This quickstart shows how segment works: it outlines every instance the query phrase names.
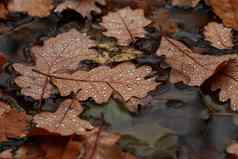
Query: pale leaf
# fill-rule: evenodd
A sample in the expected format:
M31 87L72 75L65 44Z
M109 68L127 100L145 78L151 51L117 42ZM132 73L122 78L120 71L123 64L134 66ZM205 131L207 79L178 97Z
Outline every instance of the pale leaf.
M32 70L36 69L49 74L58 73L62 72L75 70L78 66L81 60L92 59L96 57L96 52L90 48L95 45L94 41L90 40L87 36L73 29L69 32L63 33L44 42L44 46L40 47L41 46L36 46L32 48L32 52L35 59L35 66L29 66L21 64L13 64L14 69L22 75L22 76L17 77L15 81L18 86L22 88L22 94L33 97L35 99L40 100L43 98L47 98L51 95L53 87L50 83L50 79L47 77L37 73Z
M58 79L56 75L53 81L58 88L62 96L66 96L73 92L77 93L79 89L80 90L78 94L78 99L82 101L87 99L91 97L98 103L103 103L108 101L113 92L117 93L122 97L124 101L127 101L133 97L142 98L146 96L148 92L154 90L158 84L153 78L147 79L144 78L151 73L152 69L148 66L143 66L136 68L134 64L130 63L123 63L111 69L110 67L105 66L101 66L94 69L88 72L82 71L78 71L72 74L61 74Z
M161 41L160 47L157 52L157 55L165 55L166 57L166 61L172 68L171 74L171 78L173 83L182 81L187 84L189 85L196 86L200 86L206 80L212 76L217 70L218 72L218 68L224 65L230 60L236 57L235 55L214 56L206 55L202 55L192 52L192 50L187 47L182 43L178 41L169 38L163 37Z
M126 8L118 10L117 12L111 12L107 14L109 15L104 16L101 25L107 29L107 31L103 33L107 36L113 37L117 38L119 44L122 45L128 45L129 43L134 41L136 37L142 38L143 37L145 32L144 27L150 24L152 22L151 21L145 18L144 15L143 10L139 9L135 10L133 10L127 6Z
M36 127L45 129L50 132L59 134L65 136L67 136L75 134L82 134L93 128L91 124L88 121L80 119L78 116L82 113L83 109L79 102L75 100L72 100L68 99L61 103L58 109L55 113L45 112L38 114L34 117L33 122L37 124Z
M210 22L205 28L203 33L205 37L205 40L209 41L211 44L213 46L220 49L224 49L233 47L232 36L232 30L231 28L227 28L222 25L224 24L220 24L215 22Z

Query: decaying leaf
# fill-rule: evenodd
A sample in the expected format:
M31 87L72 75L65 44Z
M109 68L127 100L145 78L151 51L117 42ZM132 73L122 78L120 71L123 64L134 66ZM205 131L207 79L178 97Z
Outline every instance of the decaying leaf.
M151 73L152 69L148 66L142 66L138 68L132 63L123 63L111 69L110 67L105 66L101 66L94 69L88 72L82 71L78 71L72 74L61 74L58 79L56 74L55 78L53 82L58 88L62 96L66 96L73 92L77 93L79 89L78 98L80 101L86 100L90 97L94 99L98 103L103 103L108 101L114 91L122 97L124 101L127 101L133 97L142 98L146 96L148 92L156 88L157 84L153 78L147 79L143 79Z
M194 7L202 0L172 0L172 5L177 6L187 6Z
M42 128L47 130L50 132L59 134L65 136L76 134L82 134L89 130L93 128L91 124L87 121L83 120L78 117L78 115L82 113L83 109L78 101L68 99L63 102L55 113L45 112L35 115L33 121L38 125L36 125L38 128Z
M170 81L174 83L182 81L187 84L190 85L195 86L199 86L206 80L213 75L217 71L219 67L224 65L225 64L230 60L236 57L235 55L214 56L206 55L200 55L192 52L192 50L187 47L182 43L178 41L169 38L163 37L161 41L160 47L157 52L157 55L165 55L167 63L171 65L172 68Z
M220 93L219 96L221 101L227 101L229 98L231 101L231 108L235 111L237 111L238 107L238 101L237 97L238 93L237 91L238 87L238 59L236 59L231 61L225 66L212 78L211 85L211 89L214 90L220 89Z
M15 81L18 86L22 88L22 94L33 97L34 99L39 100L43 98L48 98L52 92L53 86L49 83L50 79L47 77L37 73L32 70L35 69L49 74L58 73L66 71L75 70L78 66L81 60L92 59L97 56L95 51L90 49L91 47L95 45L94 41L90 40L87 36L73 29L69 32L63 33L44 42L44 47L37 46L33 47L31 51L32 51L34 58L35 56L35 60L36 66L28 66L21 64L13 64L14 69L22 75L16 78Z
M145 33L144 27L150 24L152 22L151 21L145 18L144 15L143 10L139 9L135 10L133 10L127 6L126 8L119 10L116 12L112 12L107 15L103 17L103 22L100 24L107 29L107 31L103 33L107 36L113 37L117 38L119 44L122 45L127 45L131 42L135 40L136 37L144 37L144 33Z
M0 138L0 142L5 141L9 138L13 138L25 136L27 132L26 130L28 126L27 117L27 115L23 112L18 112L15 110L10 108L10 106L2 102L0 102Z
M220 49L224 49L233 47L232 36L232 30L231 28L227 28L222 25L224 24L220 24L215 22L210 22L205 28L203 33L205 37L205 40L209 41L211 44L213 46Z
M101 54L98 54L97 59L96 57L95 62L99 63L100 64L104 64L116 62L122 62L129 61L135 59L143 54L139 51L135 49L131 48L123 48L119 51L107 51L107 50L102 52Z
M67 9L71 9L74 10L79 13L84 17L87 17L91 15L89 14L93 11L98 12L96 13L101 13L101 9L95 4L98 3L105 6L106 2L105 0L82 0L78 1L72 0L68 0L70 1L64 1L63 3L59 4L55 10L57 12L61 12Z
M35 16L44 17L49 15L51 10L53 9L53 5L51 0L12 0L8 5L8 9L12 12L25 12L32 16Z
M87 135L84 142L86 146L85 149L88 150L85 156L85 159L92 159L90 158L97 159L124 159L124 155L116 144L120 138L120 136L116 134L113 134L107 133L104 131L100 132L100 129L95 129L93 133ZM94 148L95 146L96 148L96 149Z
M38 143L30 143L32 144L27 143L18 149L14 158L21 159L76 159L80 156L82 145L79 141L76 141L69 138L58 136L38 136L34 138L37 142Z
M208 0L209 3L213 9L213 10L217 15L217 16L221 18L225 26L230 27L231 27L237 30L238 28L238 1L236 0Z

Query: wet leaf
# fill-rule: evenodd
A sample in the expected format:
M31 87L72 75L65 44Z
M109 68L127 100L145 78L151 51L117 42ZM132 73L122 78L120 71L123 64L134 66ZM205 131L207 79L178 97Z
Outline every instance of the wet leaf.
M0 19L7 19L8 11L8 10L3 3L0 3Z
M213 56L207 55L202 55L195 53L181 42L168 38L163 37L161 41L160 47L157 52L157 55L165 55L166 57L166 61L172 68L172 70L170 76L170 80L174 83L182 81L187 84L190 85L195 86L199 86L204 83L203 82L209 78L218 71L220 67L224 65L230 60L236 58L236 56L234 55Z
M25 12L32 16L36 16L43 17L48 16L53 8L53 5L51 0L12 0L8 5L8 7L9 11L14 12Z
M234 144L229 145L226 150L229 154L233 154L237 156L238 156L238 144L236 143L232 143Z
M79 89L80 90L77 96L80 101L86 100L90 97L94 99L98 103L104 103L108 101L111 96L113 92L117 93L121 96L124 101L129 101L132 97L141 98L145 97L149 91L155 89L158 84L154 80L153 78L147 79L143 79L151 73L152 69L148 66L142 66L138 68L132 63L122 63L111 69L110 67L105 66L101 66L94 69L88 72L82 71L78 71L72 74L62 74L59 76L54 76L55 79L53 81L58 88L62 96L66 96L73 92L77 93Z
M18 112L15 110L10 108L10 106L2 102L0 102L0 138L0 142L5 141L9 138L13 138L22 137L26 135L27 133L28 122L28 118L26 114L23 112Z
M227 28L222 25L224 24L220 24L215 22L211 22L204 28L204 32L203 33L205 37L205 40L209 41L211 44L213 46L220 49L224 49L233 47L232 36L232 30L231 28Z
M202 0L172 0L172 5L177 6L183 6L181 7L185 6L194 7Z
M62 72L75 70L78 66L81 60L92 59L97 56L95 51L89 48L95 45L94 41L90 40L87 36L73 29L68 32L60 34L58 36L51 38L44 42L44 46L40 47L41 46L34 46L31 50L35 58L36 66L29 66L22 64L17 64L19 63L13 65L14 69L22 75L16 78L15 81L18 86L22 88L21 93L27 96L30 96L37 100L40 100L44 98L48 98L52 93L53 86L50 83L50 79L47 77L38 73L34 72L33 69L35 69L48 74L58 73Z
M234 0L208 0L209 3L213 9L213 10L217 15L220 19L221 18L225 26L230 27L237 30L238 28L238 16L237 18L238 10L238 1Z
M119 44L122 45L127 45L132 42L136 40L137 37L140 38L144 37L144 33L145 33L144 27L150 24L152 22L151 21L145 18L144 15L143 10L139 9L133 10L131 8L127 7L126 8L118 10L117 12L111 12L107 14L109 15L104 16L101 25L107 29L107 30L108 31L104 32L104 35L117 38Z
M104 0L79 0L81 1L70 0L66 1L68 0L64 1L63 3L59 4L55 10L57 12L61 12L67 9L71 9L74 10L79 13L84 17L89 17L91 12L94 11L98 13L101 13L101 9L95 4L98 3L102 5L106 5L106 1Z
M238 87L238 60L236 59L231 61L218 72L211 80L211 88L213 91L219 89L220 89L220 93L219 94L220 100L224 102L230 99L231 105L232 110L237 111L238 107L237 91Z
M63 102L55 113L44 112L36 115L33 120L37 125L35 125L39 128L42 128L47 130L50 132L59 134L65 136L76 134L82 134L93 128L91 124L87 121L80 119L78 116L82 113L83 109L78 101L68 99Z

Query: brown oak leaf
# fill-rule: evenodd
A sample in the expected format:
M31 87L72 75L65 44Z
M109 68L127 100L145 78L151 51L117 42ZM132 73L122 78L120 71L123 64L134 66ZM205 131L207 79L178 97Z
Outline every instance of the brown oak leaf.
M231 101L231 106L232 110L237 111L238 107L238 98L237 100L238 91L237 93L238 87L238 59L235 59L231 61L220 70L211 80L211 88L213 91L219 89L220 89L220 91L219 96L221 101L227 101L229 98Z
M93 128L91 124L87 121L81 119L77 116L82 113L83 109L79 102L75 100L72 100L68 99L63 102L55 113L45 112L38 114L33 118L33 122L37 124L36 127L45 129L50 132L59 134L65 136L67 136L75 134L82 134Z
M2 102L0 102L0 142L5 141L9 138L13 138L25 136L27 133L28 122L28 118L26 114L23 112L18 112L15 110L10 108L10 106Z
M104 0L82 0L78 1L72 0L68 0L70 1L64 1L63 3L59 4L55 10L57 12L61 12L67 9L71 9L74 10L79 13L84 17L87 17L91 15L89 14L93 11L98 12L96 13L101 13L101 9L95 4L98 3L102 5L106 5L106 1Z
M117 38L119 44L122 45L127 45L131 42L135 40L136 37L144 37L144 33L145 33L144 27L150 24L152 22L151 21L145 18L144 15L143 10L141 9L132 10L130 7L126 7L126 8L118 10L117 12L110 12L108 15L104 16L101 25L107 29L107 31L103 33L107 36L113 37Z
M94 69L88 72L84 71L78 71L72 74L62 74L59 76L54 76L53 82L58 88L62 96L66 96L73 92L77 93L79 89L78 98L80 101L86 100L90 97L94 99L98 103L103 103L108 101L113 92L117 93L122 97L124 101L127 101L133 97L142 98L146 96L148 92L156 88L157 84L153 78L147 79L143 79L151 73L152 69L148 66L142 66L138 68L132 63L122 63L111 69L110 67L105 66L101 66Z
M120 138L120 136L121 135L108 133L104 131L99 129L96 129L89 134L88 133L85 137L85 139L83 142L87 151L85 156L84 159L124 159L125 156L124 155L118 145L116 145Z
M209 3L213 9L217 16L221 18L225 26L230 27L231 27L237 30L238 28L238 1L236 0L208 0Z
M6 19L9 11L8 10L4 4L2 3L0 3L0 19Z
M172 0L172 5L177 6L183 6L181 7L186 6L194 7L202 0Z
M43 17L48 16L53 8L53 5L51 0L12 0L8 5L8 7L9 11L14 12L25 12L32 16L36 16Z
M172 68L171 74L170 77L170 81L174 83L182 81L187 84L189 85L196 86L200 86L206 80L219 70L220 67L224 65L230 60L236 57L235 55L214 56L208 55L202 55L195 53L181 42L166 37L162 37L160 47L157 52L157 55L165 55L166 57L166 61Z
M205 37L205 40L209 41L211 44L213 46L220 49L224 49L233 47L232 36L232 30L231 28L227 28L222 25L224 24L220 24L215 22L210 22L205 28L203 33Z
M50 83L50 79L47 77L33 71L35 69L49 74L58 73L66 71L75 70L78 66L81 60L92 59L96 56L96 52L90 48L95 45L94 41L90 40L87 36L73 29L69 32L63 33L55 37L51 38L44 42L44 46L40 47L41 46L34 46L31 50L35 59L35 66L29 66L21 64L13 64L14 69L22 75L16 78L15 81L18 86L22 88L22 94L27 95L25 96L30 96L37 100L41 100L43 98L47 98L51 95L53 87Z

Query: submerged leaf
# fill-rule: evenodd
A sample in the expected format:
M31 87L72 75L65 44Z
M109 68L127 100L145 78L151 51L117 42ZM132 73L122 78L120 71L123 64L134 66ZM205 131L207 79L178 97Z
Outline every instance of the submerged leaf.
M144 27L150 24L152 22L151 21L145 18L144 15L143 10L139 9L135 10L133 10L127 6L126 8L119 10L116 12L111 12L107 15L103 17L103 22L100 24L107 29L107 31L103 33L107 36L113 37L117 38L119 44L122 45L128 45L129 43L134 41L136 37L140 37L140 38L144 37L144 33L145 33Z

